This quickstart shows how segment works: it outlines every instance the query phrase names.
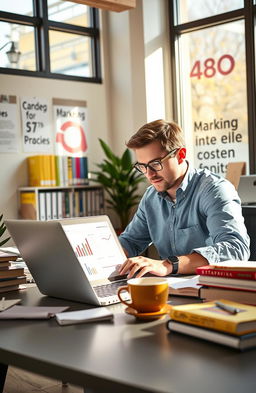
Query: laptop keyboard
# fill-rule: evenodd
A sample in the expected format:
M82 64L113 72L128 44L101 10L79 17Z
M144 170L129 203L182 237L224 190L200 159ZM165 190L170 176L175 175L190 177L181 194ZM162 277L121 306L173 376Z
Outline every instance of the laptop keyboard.
M108 284L97 286L96 286L93 288L96 293L98 297L102 298L103 297L107 297L115 295L117 295L117 291L120 286L127 285L127 280L121 280L119 281L113 282Z

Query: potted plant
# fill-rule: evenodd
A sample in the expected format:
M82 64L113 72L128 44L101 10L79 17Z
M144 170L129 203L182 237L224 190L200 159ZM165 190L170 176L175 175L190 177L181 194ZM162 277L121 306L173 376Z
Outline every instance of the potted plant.
M108 196L107 201L108 206L114 210L119 218L120 222L120 227L119 231L122 232L130 221L133 208L136 206L139 200L140 196L137 192L139 183L144 182L144 177L143 177L133 169L131 154L128 148L124 151L121 157L116 156L108 145L101 139L99 139L100 144L106 156L102 163L96 165L101 170L92 172L96 176L92 180L103 186Z
M6 230L6 227L4 223L1 224L1 222L3 218L3 213L0 217L0 240ZM4 239L5 240L0 241L0 247L4 245L10 238L9 236L8 238Z

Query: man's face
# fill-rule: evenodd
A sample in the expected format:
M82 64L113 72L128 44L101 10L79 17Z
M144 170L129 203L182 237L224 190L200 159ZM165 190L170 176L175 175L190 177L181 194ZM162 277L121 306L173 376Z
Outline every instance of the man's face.
M169 189L175 186L183 174L181 166L179 163L179 153L180 149L179 148L175 154L162 163L163 169L159 171L154 171L147 167L147 171L145 175L149 181L155 188L159 192L167 191ZM134 149L138 163L142 163L147 164L156 159L162 159L167 155L168 151L165 150L157 140L145 146L140 148Z

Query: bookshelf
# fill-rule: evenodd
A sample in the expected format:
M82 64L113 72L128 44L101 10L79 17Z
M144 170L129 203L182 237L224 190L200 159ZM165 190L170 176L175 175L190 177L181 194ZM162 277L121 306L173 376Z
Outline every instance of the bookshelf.
M47 220L98 215L105 213L104 192L103 187L96 185L82 185L80 186L68 186L62 187L58 186L54 187L22 187L18 189L19 218L24 219Z

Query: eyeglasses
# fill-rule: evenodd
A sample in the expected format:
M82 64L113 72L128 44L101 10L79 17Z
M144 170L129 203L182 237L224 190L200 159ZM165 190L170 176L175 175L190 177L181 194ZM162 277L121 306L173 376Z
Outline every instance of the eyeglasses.
M141 173L145 174L147 172L147 168L148 168L152 171L156 171L154 172L160 171L164 168L163 167L162 163L168 159L174 157L176 153L179 148L176 148L172 150L165 156L161 159L155 159L148 162L150 163L146 164L137 162L134 164L134 168Z

